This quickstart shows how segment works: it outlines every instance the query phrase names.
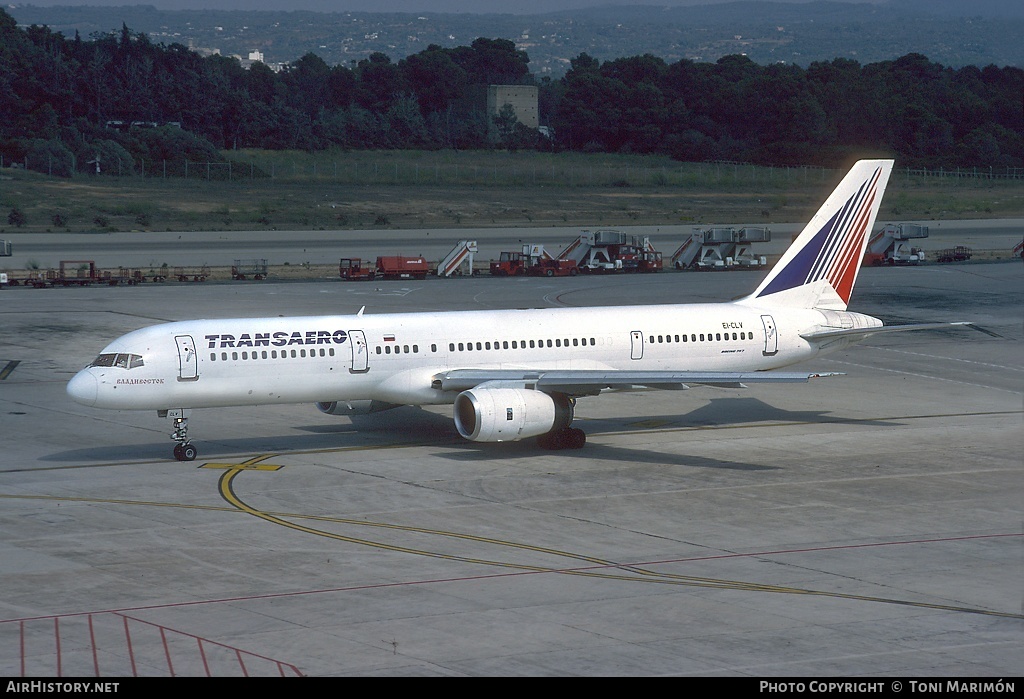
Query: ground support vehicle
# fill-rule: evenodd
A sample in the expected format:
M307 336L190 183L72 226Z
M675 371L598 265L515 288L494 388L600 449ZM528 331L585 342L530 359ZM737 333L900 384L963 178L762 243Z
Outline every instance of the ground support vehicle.
M581 272L587 273L631 272L636 270L638 266L638 253L636 248L627 241L626 234L621 231L613 230L601 230L594 233L594 238L587 255L577 263Z
M755 269L767 267L767 258L756 253L753 248L754 243L771 241L771 231L766 227L743 227L738 229L730 227L711 227L709 228L694 228L689 238L684 241L671 257L671 264L677 269L712 270Z
M637 267L637 272L660 272L665 265L665 261L662 258L662 254L655 250L649 238L645 237L643 239L635 238L639 244L638 247L640 251Z
M232 269L232 279L237 280L245 280L247 279L260 280L266 279L268 267L266 259L253 259L251 260L235 260Z
M53 270L48 270L37 272L31 272L23 283L27 286L31 286L34 288L42 288L53 287L56 274Z
M339 277L344 280L349 281L373 281L376 277L376 267L370 265L369 260L365 261L360 258L341 258L339 262Z
M209 267L205 265L198 267L174 267L172 276L181 282L191 281L194 282L205 282L210 274Z
M493 276L574 276L580 272L575 259L557 258L550 253L540 244L523 244L521 252L501 252L499 260L490 262L490 271Z
M572 260L554 259L542 259L526 268L526 273L530 276L543 276L547 277L562 276L576 276L579 272L576 262Z
M7 280L6 284L9 286L31 286L37 288L43 288L53 286L53 279L57 275L51 270L29 270L23 273L21 272L11 272L7 274Z
M522 276L526 274L530 257L521 252L507 251L500 253L498 260L492 260L489 265L489 270L491 275L504 277L511 276Z
M642 249L640 253L637 269L640 272L660 272L663 268L663 260L661 252L653 250Z
M580 273L656 271L662 267L661 255L651 245L649 239L636 236L628 236L624 232L616 230L600 230L595 232L585 231L558 255L556 259L573 261Z
M133 286L145 282L146 278L140 270L123 267L120 267L116 270L105 270L100 274L102 282L112 286L123 285Z
M936 261L941 263L960 262L970 260L972 256L972 252L971 248L961 245L939 251L936 255Z
M686 238L673 254L670 259L672 266L677 269L685 269L690 267L699 256L701 248L702 238L701 234L695 230L687 239Z
M767 258L762 255L757 255L753 249L753 243L771 241L771 234L770 229L763 227L744 227L737 230L735 247L732 253L732 266L741 269L759 269L767 267Z
M474 275L474 255L478 250L477 241L463 240L458 243L445 257L438 265L436 273L439 277L461 276L463 275L470 276Z
M861 266L871 266L917 264L925 260L925 251L907 241L929 237L929 227L920 225L907 223L887 224L873 234L867 244Z
M66 287L73 286L88 286L94 283L105 283L113 285L117 284L116 280L111 284L110 278L104 278L97 269L93 260L61 260L57 272L51 277L52 285L58 285ZM52 270L46 274L51 275Z
M425 279L430 268L425 258L421 256L416 257L394 256L379 256L376 262L376 275L383 279Z
M730 268L733 264L733 254L735 250L738 232L733 228L714 227L701 231L702 237L702 242L698 259L691 263L691 267L698 270L711 270L718 271Z

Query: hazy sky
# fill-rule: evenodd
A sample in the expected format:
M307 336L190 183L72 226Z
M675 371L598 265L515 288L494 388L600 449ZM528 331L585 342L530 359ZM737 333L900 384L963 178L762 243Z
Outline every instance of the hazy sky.
M275 10L280 11L303 10L322 12L380 12L439 13L485 13L532 14L610 5L627 6L645 5L662 7L719 4L737 0L14 0L19 4L34 5L38 7L94 5L109 6L149 5L161 10L215 9L220 10ZM924 9L943 16L976 16L1021 18L1024 14L1024 3L1020 0L832 0L838 2L863 2L913 7L919 10ZM757 2L807 3L816 0L753 0ZM13 0L0 0L6 4Z
M234 10L308 10L324 12L342 12L346 11L371 12L496 13L530 14L608 5L628 6L633 5L678 6L716 4L733 0L482 0L27 0L20 4L30 4L42 7L59 5L66 6L91 5L113 6L126 5L150 5L163 10L211 9ZM811 0L772 0L778 2L807 2ZM871 2L878 2L882 0L865 0ZM864 0L846 0L864 2Z

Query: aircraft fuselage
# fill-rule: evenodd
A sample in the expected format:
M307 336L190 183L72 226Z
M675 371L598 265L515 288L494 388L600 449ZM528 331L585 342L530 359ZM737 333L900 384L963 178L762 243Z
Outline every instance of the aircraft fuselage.
M827 323L821 311L801 309L765 310L732 303L652 306L478 311L457 312L194 320L155 325L126 334L102 350L100 357L114 356L110 366L90 366L73 379L68 391L80 402L102 408L153 409L215 407L284 403L372 400L398 404L452 404L457 393L434 388L433 376L453 368L699 371L759 371L775 369L815 357L821 348L799 336L800 331ZM142 359L134 367L118 354Z

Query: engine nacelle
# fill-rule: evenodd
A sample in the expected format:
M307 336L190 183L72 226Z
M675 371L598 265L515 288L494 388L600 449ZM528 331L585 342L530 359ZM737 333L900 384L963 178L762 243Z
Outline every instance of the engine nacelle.
M319 402L315 404L321 412L328 414L341 416L362 415L393 409L400 406L396 404L372 400L356 400L350 401Z
M565 396L560 394L550 395L540 391L521 388L478 388L461 392L456 398L454 405L454 421L461 436L471 441L484 442L514 441L545 434L553 430L567 427L573 420L573 403Z

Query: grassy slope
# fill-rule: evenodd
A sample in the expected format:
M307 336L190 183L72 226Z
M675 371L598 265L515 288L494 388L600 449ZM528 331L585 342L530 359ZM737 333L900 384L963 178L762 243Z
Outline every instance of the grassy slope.
M7 168L0 172L0 231L23 232L113 230L203 230L425 228L631 225L795 222L806 219L843 174L841 170L758 168L747 165L683 164L659 157L487 152L407 152L393 151L321 154L234 152L231 181L225 181L226 170L193 164L191 180L161 178L159 164L147 164L147 177L78 176L65 180ZM886 217L907 219L1024 217L1024 185L1018 180L916 176L897 168L882 207ZM13 207L23 212L27 222L17 230L6 220Z

